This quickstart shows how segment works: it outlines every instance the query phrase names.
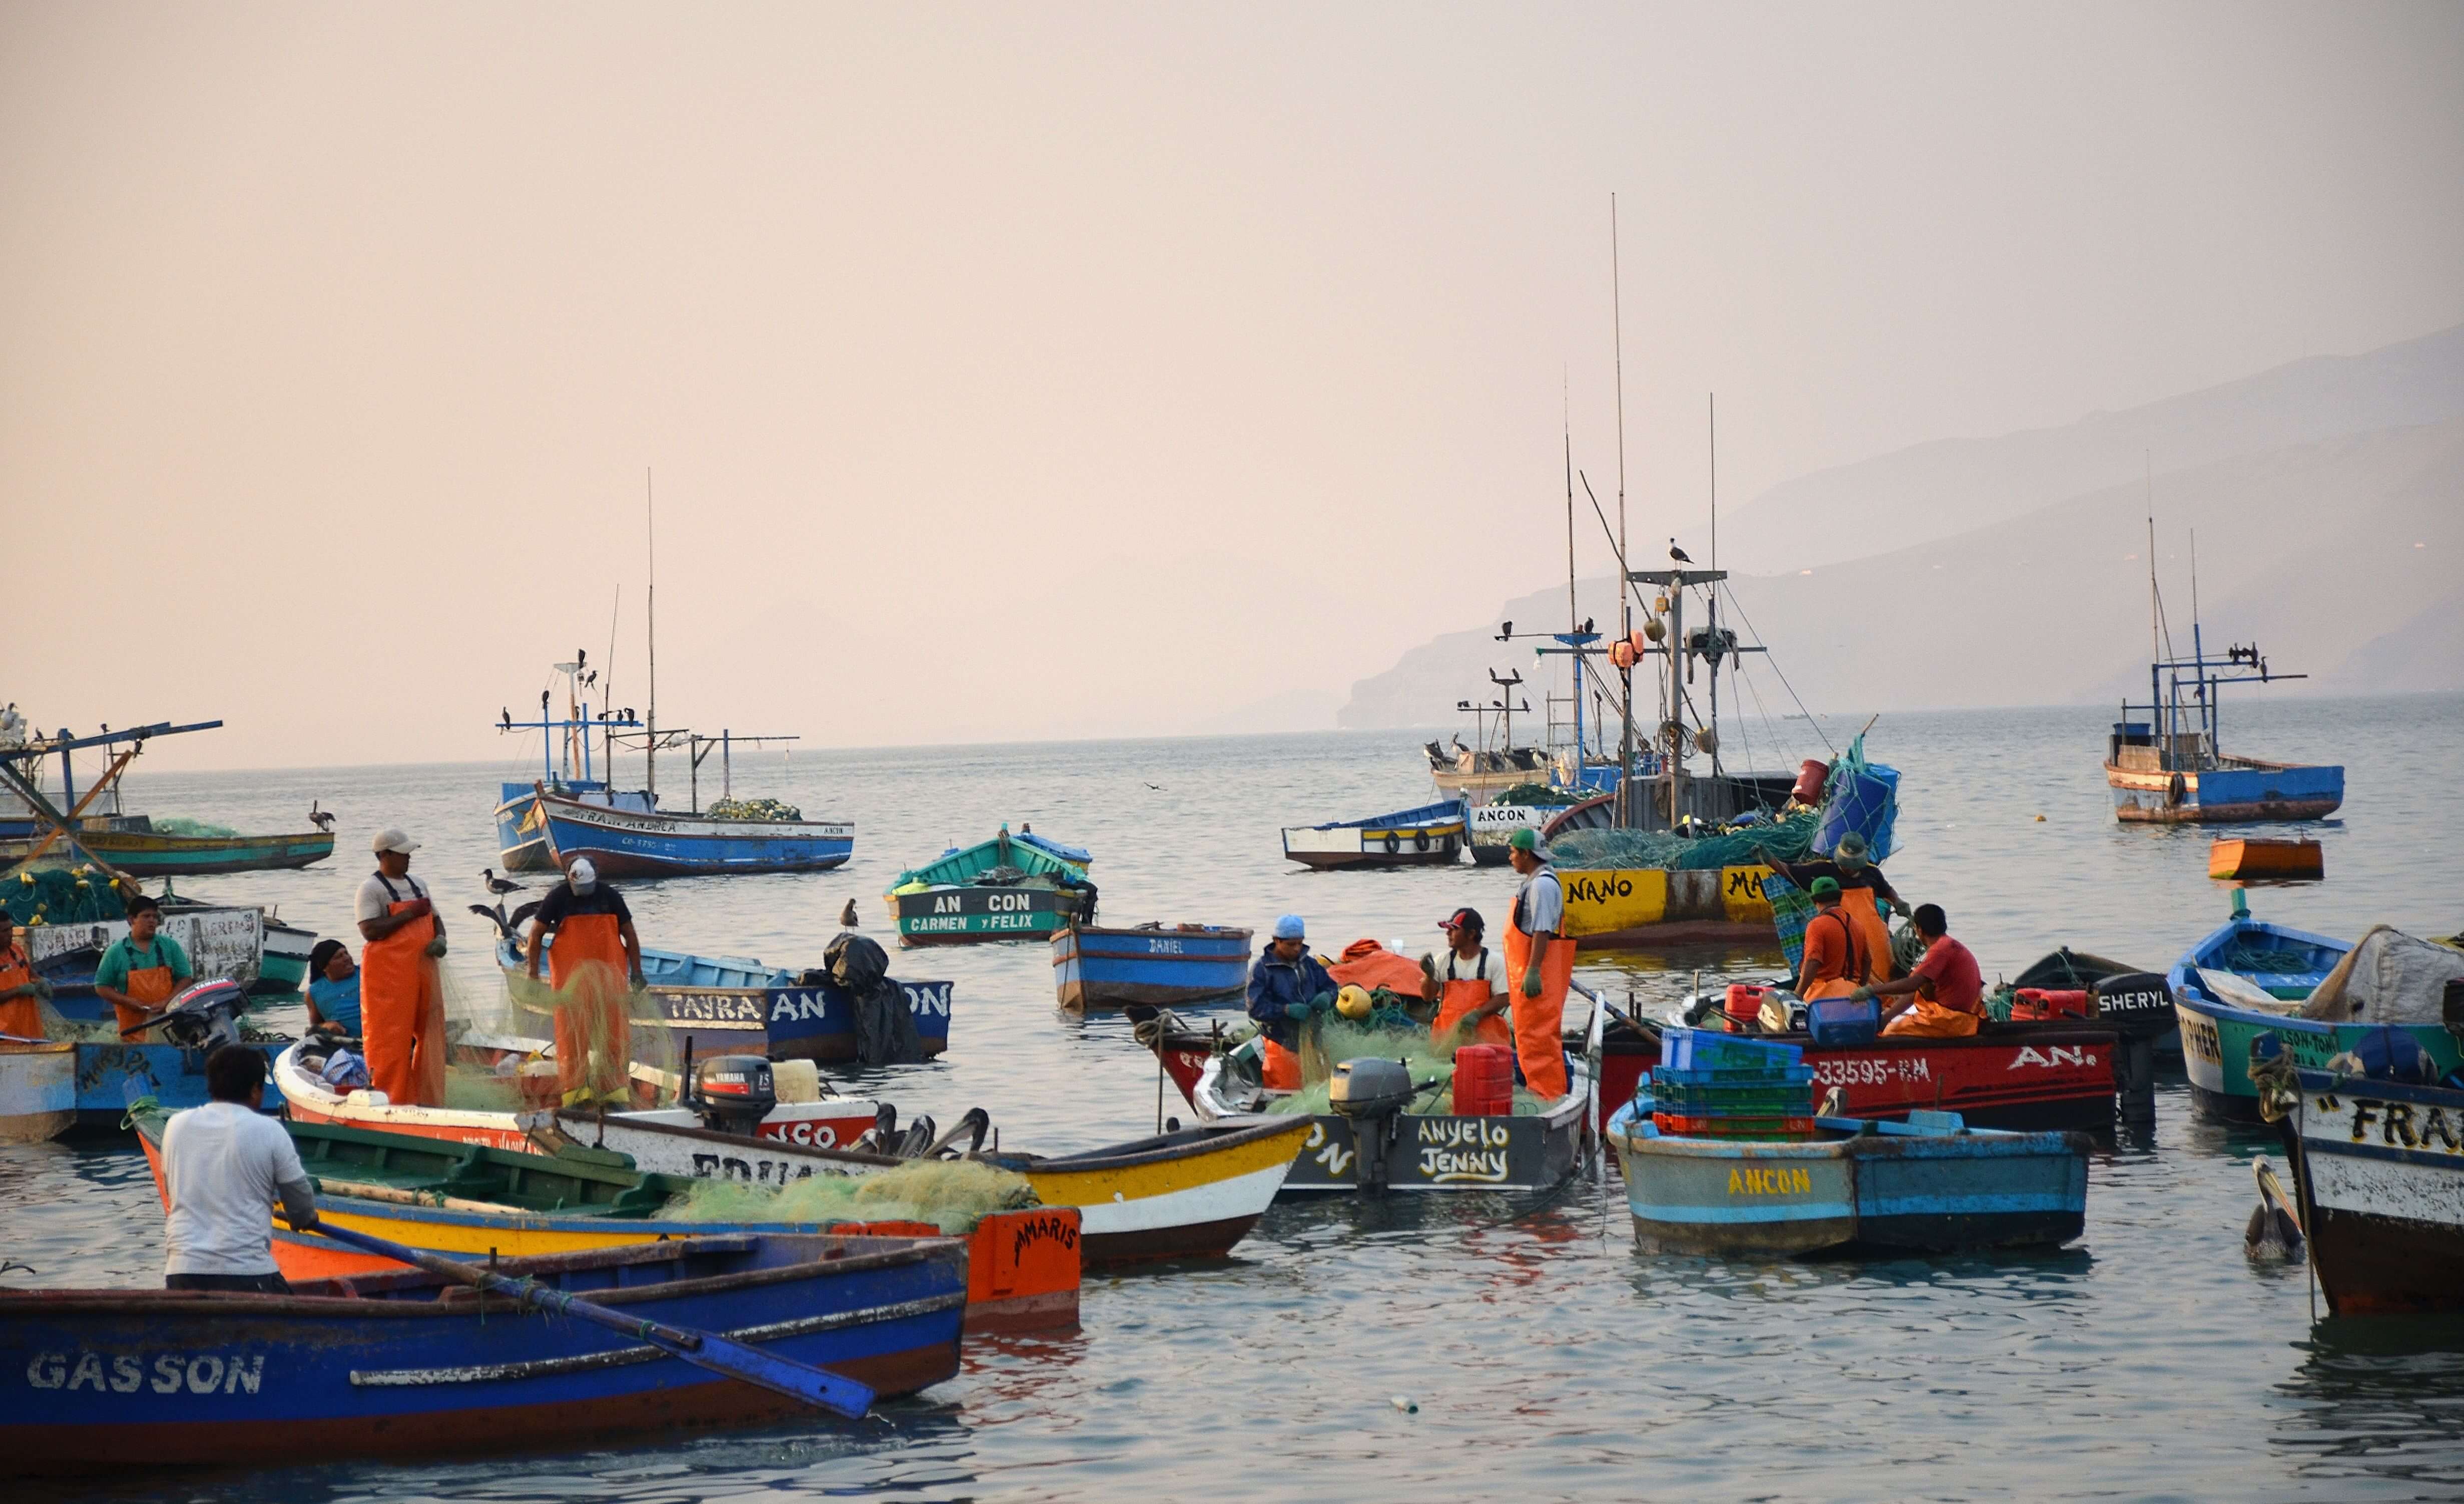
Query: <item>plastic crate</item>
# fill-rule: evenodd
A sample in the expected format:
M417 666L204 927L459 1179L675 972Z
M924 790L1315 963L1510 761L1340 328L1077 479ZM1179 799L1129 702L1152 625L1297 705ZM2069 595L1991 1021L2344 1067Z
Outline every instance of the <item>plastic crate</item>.
M1747 1116L1790 1116L1813 1111L1813 1095L1810 1085L1800 1084L1698 1086L1654 1081L1651 1094L1661 1109L1684 1115Z
M1801 1085L1810 1087L1815 1078L1813 1067L1793 1064L1762 1067L1683 1070L1665 1066L1654 1067L1649 1077L1654 1083L1675 1086L1764 1086Z
M1816 1134L1814 1117L1703 1117L1654 1111L1653 1122L1661 1133L1680 1137L1734 1139L1785 1140L1810 1139Z
M1661 1030L1661 1056L1664 1064L1678 1070L1769 1068L1800 1064L1802 1056L1801 1047L1703 1029L1671 1028Z

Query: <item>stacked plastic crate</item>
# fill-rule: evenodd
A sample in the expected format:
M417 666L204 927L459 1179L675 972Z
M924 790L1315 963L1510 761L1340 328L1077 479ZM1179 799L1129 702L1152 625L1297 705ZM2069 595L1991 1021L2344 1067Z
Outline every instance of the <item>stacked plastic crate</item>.
M1652 1069L1647 1089L1655 1126L1665 1135L1727 1139L1790 1140L1815 1136L1814 1073L1798 1047L1705 1030L1670 1028L1662 1031L1661 1064Z

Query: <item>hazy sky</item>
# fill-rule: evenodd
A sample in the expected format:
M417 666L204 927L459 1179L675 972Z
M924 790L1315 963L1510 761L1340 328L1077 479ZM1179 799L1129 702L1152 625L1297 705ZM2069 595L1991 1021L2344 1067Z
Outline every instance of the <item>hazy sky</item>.
M1731 506L1787 476L1933 438L2061 423L2321 353L2352 353L2464 321L2464 9L2453 5L1737 7L111 6L0 5L0 501L21 602L0 691L47 727L222 716L231 729L148 753L156 768L488 757L498 706L536 701L545 664L583 643L602 655L620 585L619 701L641 704L644 470L657 476L662 719L847 743L1169 733L1330 716L1351 680L1563 573L1561 396L1571 401L1576 460L1612 499L1609 193L1621 205L1629 502L1640 539L1690 525L1703 507L1705 391L1720 392L1722 493Z

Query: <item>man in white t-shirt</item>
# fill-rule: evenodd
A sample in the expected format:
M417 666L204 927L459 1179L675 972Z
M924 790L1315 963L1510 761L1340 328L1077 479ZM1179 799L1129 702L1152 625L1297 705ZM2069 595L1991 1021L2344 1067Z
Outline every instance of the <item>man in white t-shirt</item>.
M163 1181L167 1205L165 1288L178 1290L280 1294L288 1290L272 1254L272 1210L278 1200L293 1227L311 1227L318 1221L311 1184L283 1124L260 1112L265 1073L263 1054L249 1046L225 1045L209 1055L206 1068L209 1102L172 1117L162 1139Z

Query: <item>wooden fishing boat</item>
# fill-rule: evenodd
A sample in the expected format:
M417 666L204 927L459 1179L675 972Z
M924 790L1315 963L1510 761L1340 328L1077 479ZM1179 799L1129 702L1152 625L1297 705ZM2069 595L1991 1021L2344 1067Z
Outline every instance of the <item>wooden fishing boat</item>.
M89 817L80 822L79 839L87 853L136 878L215 874L306 868L332 855L335 836L319 830L271 835L177 834L155 829L149 816ZM0 834L0 868L25 860L42 841L40 833ZM63 853L56 859L64 863L78 859Z
M509 1298L479 1295L436 1274L395 1267L395 1271L309 1283L282 1295L115 1290L0 1291L0 1347L11 1354L11 1402L0 1421L0 1474L100 1473L166 1467L286 1464L318 1457L389 1458L552 1448L692 1426L741 1426L810 1412L795 1401L701 1369L594 1324L542 1316ZM865 1382L884 1397L912 1393L957 1375L968 1272L965 1247L954 1241L769 1234L703 1237L698 1228L676 1239L497 1263L497 1272L577 1294L644 1320L702 1329Z
M1475 865L1492 867L1509 864L1509 843L1515 830L1528 828L1541 832L1549 822L1579 801L1576 795L1567 794L1564 803L1545 805L1474 804L1467 812L1467 844Z
M2353 966L2357 943L2250 918L2238 889L2233 918L2188 951L2167 975L2181 1031L2193 1103L2208 1116L2234 1122L2261 1122L2258 1092L2249 1074L2254 1047L2266 1036L2301 1069L2323 1070L2377 1028L2391 1024L2410 1034L2430 1055L2441 1075L2464 1064L2464 1053L2438 1017L2436 1001L2427 999L2409 1019L2385 1019L2338 1008L2336 1017L2304 1016L2314 996ZM2381 927L2359 942L2376 952L2378 935L2407 939Z
M1132 928L1099 928L1071 925L1053 935L1052 962L1060 1005L1076 1012L1133 1006L1186 1006L1240 995L1246 986L1252 930L1194 924L1171 926L1153 924Z
M142 1040L120 1042L74 1041L74 1117L63 1137L112 1137L128 1132L126 1116L130 1103L149 1097L172 1110L203 1105L209 1097L205 1073L205 1050ZM271 1060L291 1041L277 1038L250 1042Z
M793 972L746 958L703 956L645 948L642 953L645 980L660 1017L644 1021L671 1034L669 1055L751 1052L774 1058L834 1061L855 1058L858 1049L851 1001L825 970ZM954 986L948 981L898 982L927 1058L941 1054L947 1048ZM526 975L527 963L522 944L509 933L500 936L495 959L509 980ZM544 1022L545 1010L516 987L514 1005L524 1016ZM542 943L542 968L555 940L551 935Z
M2302 1227L2322 1294L2333 1316L2464 1312L2464 1092L2304 1069L2297 1071L2299 1105L2286 1125Z
M1055 851L1076 852L1044 840L1012 836L1005 824L992 840L950 851L928 864L902 872L885 897L896 924L901 943L908 946L1046 939L1067 925L1092 920L1097 895L1081 863Z
M2340 807L2343 790L2343 766L2297 764L2225 755L2220 743L2220 689L2224 684L2307 677L2273 673L2255 646L2233 646L2222 659L2209 659L2194 613L2191 657L2185 659L2159 658L2150 664L2150 702L2122 705L2122 719L2112 724L2104 765L2118 821L2161 824L2297 821L2325 818ZM2155 584L2151 550L2151 593Z
M2233 839L2220 838L2211 843L2209 874L2212 879L2290 881L2316 880L2323 878L2323 848L2317 841L2246 838Z
M2023 969L2009 983L2013 989L2081 990L2095 994L2097 1020L2120 1028L2126 1038L2136 1036L2148 1041L2156 1067L2176 1072L2183 1064L2181 1038L2162 974L2064 945ZM2151 1020L2144 1024L2128 1022L2141 1014L2162 1014L2161 1026Z
M542 784L535 787L534 797L551 864L561 869L577 858L588 857L603 876L633 878L827 871L845 864L851 856L855 826L847 821L745 820L655 809L645 812L548 791Z
M335 837L325 829L270 835L186 832L159 828L151 815L126 813L121 806L121 777L147 740L219 728L217 720L183 725L162 722L83 737L61 733L0 748L0 760L15 787L0 787L0 868L28 863L67 867L93 859L135 879L303 868L331 855ZM98 747L110 759L103 772L81 791L77 785L73 753ZM43 781L43 763L55 757L60 802L56 807L36 791Z
M59 1136L71 1126L76 1115L76 1048L72 1043L14 1039L0 1035L0 1142L40 1142Z
M692 1180L646 1172L622 1154L576 1149L553 1157L395 1134L295 1122L285 1124L319 1191L319 1218L409 1247L469 1260L578 1253L709 1235L858 1233L939 1237L930 1224L853 1221L828 1226L792 1220L726 1223L668 1215L671 1200L691 1190ZM980 1333L1074 1327L1081 1276L1079 1217L1075 1208L1040 1206L988 1213L966 1237L967 1329ZM274 1253L287 1279L319 1279L400 1269L393 1261L275 1225ZM158 1189L162 1191L160 1145L167 1113L134 1114Z
M1643 868L1584 869L1562 867L1556 869L1565 901L1566 932L1581 949L1614 949L1706 944L1753 945L1778 951L1773 912L1762 887L1771 869L1750 862L1699 869ZM1546 829L1551 838L1564 830L1589 828L1569 819L1587 810L1605 811L1610 796L1552 816Z
M505 1107L491 1109L397 1105L385 1100L383 1093L361 1090L339 1094L323 1082L312 1061L321 1064L321 1057L308 1042L290 1045L274 1057L271 1070L274 1083L294 1120L392 1132L520 1152L530 1143L521 1114L553 1105L555 1074L528 1078L543 1083L539 1097L523 1097L518 1063L547 1048L547 1041L509 1036L470 1035L457 1046L467 1059L506 1073ZM876 1124L879 1104L869 1098L828 1097L806 1101L781 1101L759 1123L759 1138L824 1147L850 1144ZM649 1105L675 1100L680 1082L674 1073L636 1061L632 1075L637 1110L607 1115L611 1124L634 1120L689 1127L700 1121L689 1109Z
M165 903L159 932L171 938L189 958L198 978L228 978L253 991L262 977L269 919L257 906L225 906L177 900ZM117 1013L93 991L94 974L108 947L129 935L125 918L37 925L26 930L25 947L31 962L55 987L53 1006L65 1018L78 1023L115 1021Z
M1815 1137L1795 1141L1753 1141L1664 1135L1655 1126L1648 1094L1625 1104L1611 1119L1607 1140L1617 1150L1639 1247L1650 1252L1781 1256L1850 1250L1895 1254L2066 1243L2083 1231L2088 1138L2075 1133L1970 1129L1959 1114L1920 1110L1903 1122L1828 1117L1815 1118Z
M1357 820L1283 829L1285 858L1318 871L1455 865L1468 842L1468 806L1459 798Z

